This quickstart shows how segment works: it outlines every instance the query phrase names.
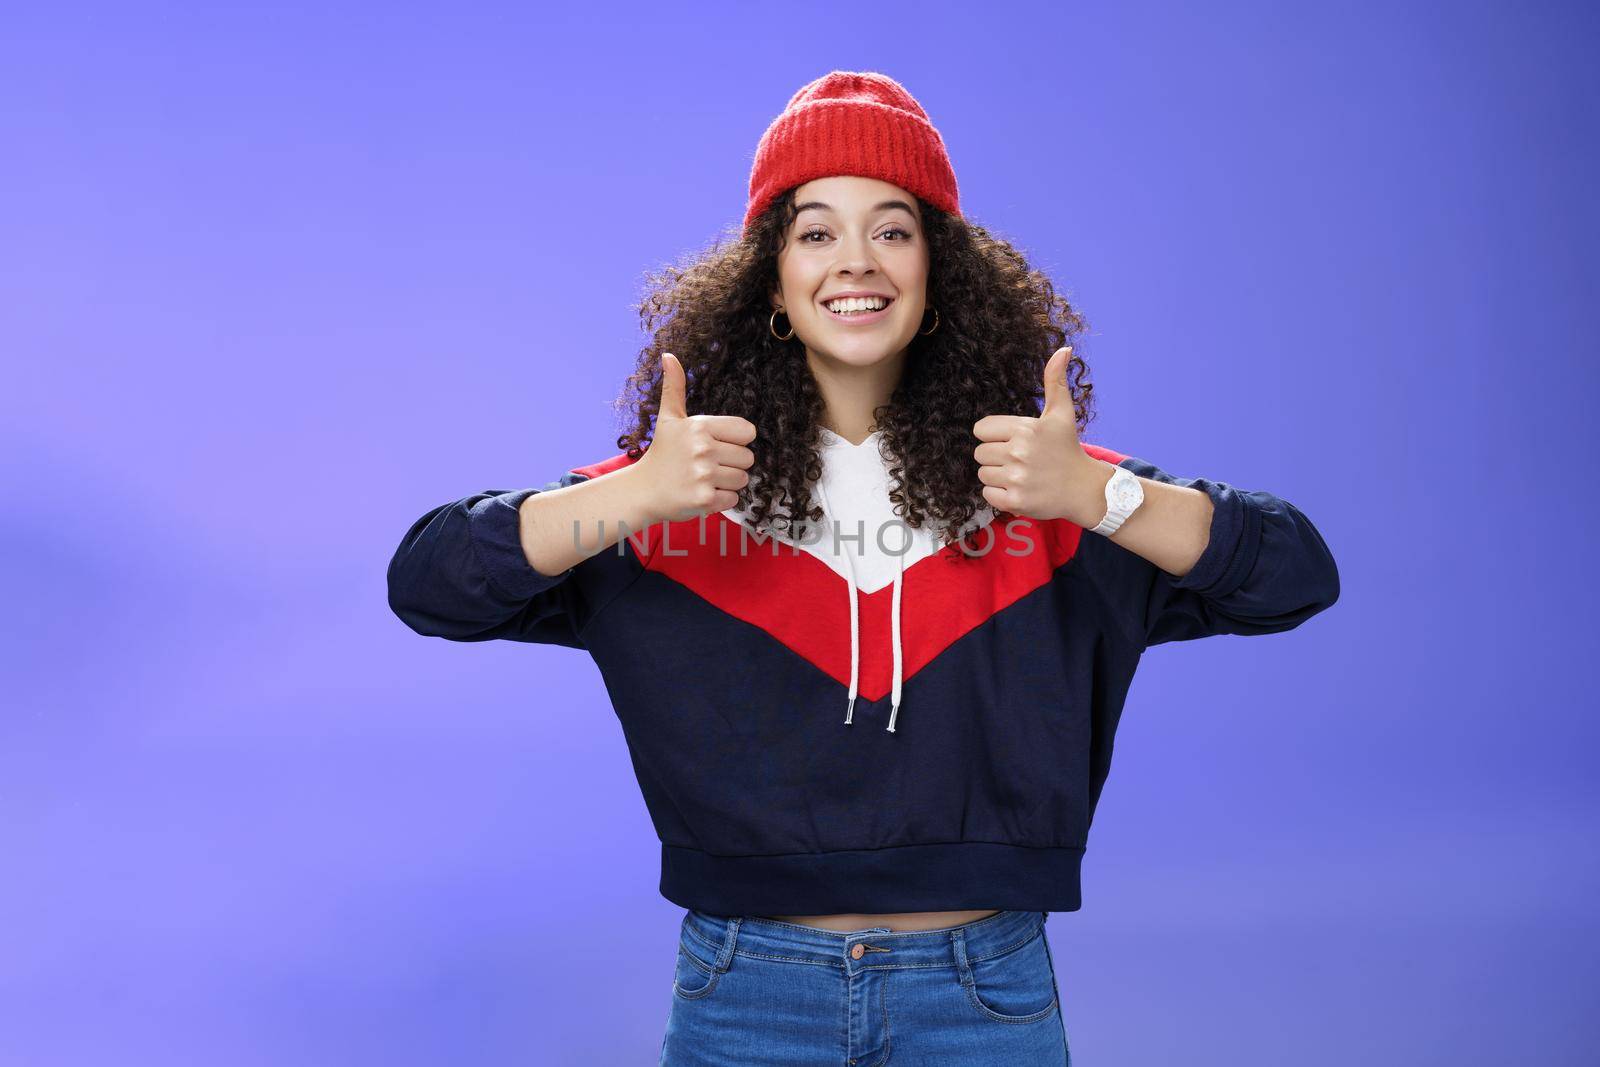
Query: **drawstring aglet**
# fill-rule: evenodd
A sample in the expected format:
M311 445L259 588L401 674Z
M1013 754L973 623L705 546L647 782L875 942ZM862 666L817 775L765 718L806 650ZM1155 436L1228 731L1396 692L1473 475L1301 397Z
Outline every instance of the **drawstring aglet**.
M845 720L844 719L845 724L852 724L853 708L855 697L850 697L847 706L847 714Z
M894 704L891 709L891 713L887 727L887 732L894 732L895 728L895 720L897 715L899 704Z

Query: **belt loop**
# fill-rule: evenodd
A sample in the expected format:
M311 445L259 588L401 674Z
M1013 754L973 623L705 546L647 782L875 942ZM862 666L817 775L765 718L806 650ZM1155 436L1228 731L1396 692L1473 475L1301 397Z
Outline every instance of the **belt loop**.
M741 921L740 916L733 916L728 919L726 926L724 940L714 964L714 969L719 973L728 971L733 958Z
M968 987L972 986L974 981L971 969L967 957L964 932L960 927L954 927L951 933L951 938L959 979L961 984Z

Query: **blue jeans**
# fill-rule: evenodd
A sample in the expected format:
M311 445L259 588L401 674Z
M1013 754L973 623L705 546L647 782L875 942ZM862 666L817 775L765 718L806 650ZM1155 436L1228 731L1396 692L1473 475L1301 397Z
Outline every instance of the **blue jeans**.
M1071 1060L1052 960L1044 932L1048 912L1007 910L966 924L928 931L891 932L883 926L845 933L754 917L720 916L689 909L683 919L668 1021L659 1063L664 1067L741 1067L779 1065L834 1067L1004 1065L1008 1067L1070 1067Z

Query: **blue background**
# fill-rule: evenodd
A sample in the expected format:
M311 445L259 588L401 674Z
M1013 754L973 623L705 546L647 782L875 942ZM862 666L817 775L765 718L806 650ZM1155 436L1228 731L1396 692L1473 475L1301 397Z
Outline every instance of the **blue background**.
M10 12L0 47L0 287L4 715L0 723L0 1064L653 1064L667 1015L679 910L656 894L658 847L597 671L576 649L421 639L388 613L383 570L407 525L429 507L490 486L538 485L617 451L611 401L643 342L634 308L645 272L697 251L741 217L755 142L795 89L831 69L881 69L915 93L947 140L966 215L1015 241L1080 306L1101 415L1084 437L1165 467L1284 495L1316 521L1342 567L1342 601L1296 632L1153 648L1134 684L1084 867L1085 908L1049 920L1075 1060L1087 1065L1594 1063L1597 895L1592 576L1597 186L1597 9L1581 4L833 6L367 5L38 5Z

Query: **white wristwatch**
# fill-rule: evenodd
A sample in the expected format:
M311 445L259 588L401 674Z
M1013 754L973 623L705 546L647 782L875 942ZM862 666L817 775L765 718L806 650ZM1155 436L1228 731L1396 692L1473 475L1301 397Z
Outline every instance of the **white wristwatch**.
M1126 469L1119 466L1114 471L1105 488L1107 511L1104 518L1088 532L1109 536L1117 531L1126 520L1144 501L1144 492L1139 478Z

